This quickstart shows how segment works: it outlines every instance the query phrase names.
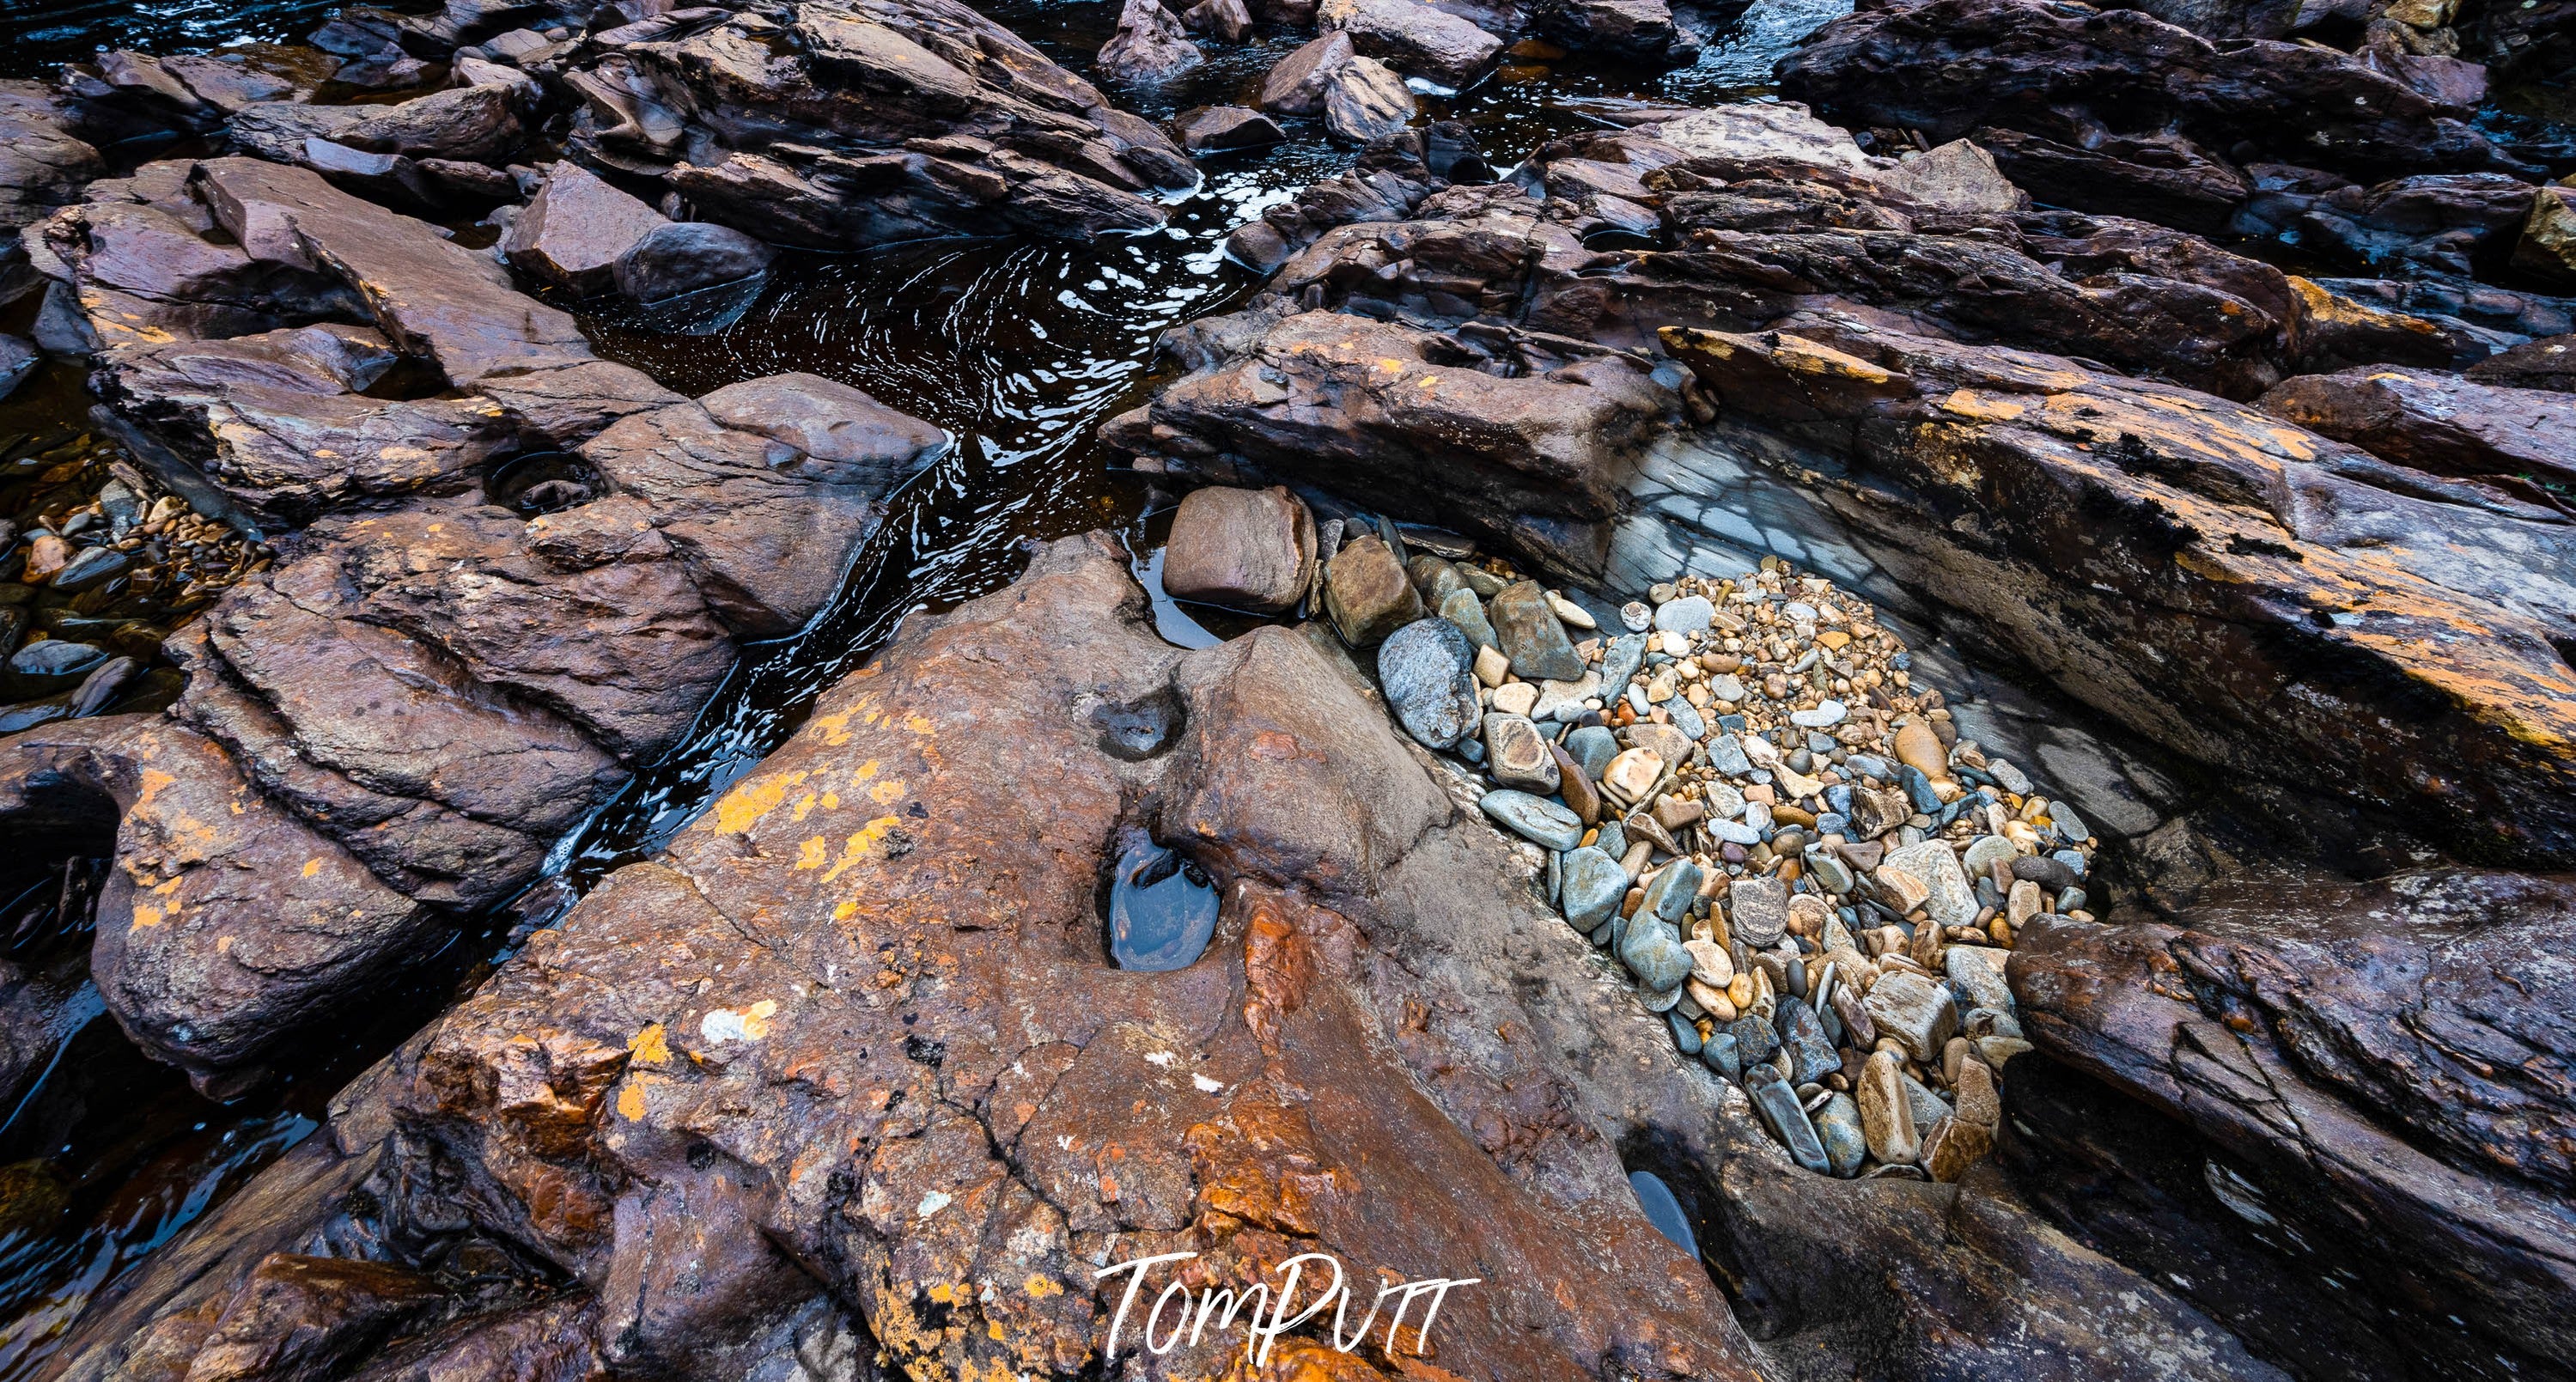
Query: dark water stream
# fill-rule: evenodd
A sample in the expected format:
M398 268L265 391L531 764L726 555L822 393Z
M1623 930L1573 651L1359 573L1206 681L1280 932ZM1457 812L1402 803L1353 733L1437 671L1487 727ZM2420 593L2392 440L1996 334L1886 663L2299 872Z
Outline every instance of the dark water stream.
M1100 527L1126 532L1150 572L1159 497L1146 478L1112 472L1094 434L1103 419L1143 401L1153 384L1152 343L1165 328L1242 304L1259 283L1220 254L1230 229L1348 165L1350 157L1306 123L1285 146L1205 164L1205 181L1157 232L1087 244L947 240L849 255L789 254L758 299L722 327L692 335L605 304L582 310L596 348L690 394L781 371L804 370L845 381L950 430L957 448L900 493L834 605L798 636L750 649L685 743L563 840L521 917L548 918L608 869L646 855L795 730L817 695L879 647L910 611L947 606L1002 586L1023 566L1027 543ZM196 1096L176 1074L143 1059L96 1009L34 1091L0 1128L0 1382L30 1376L93 1294L317 1127L329 1094L423 1021L491 958L508 920L461 935L448 958L422 967L414 991L378 1005L376 1027L317 1037L308 1060L262 1091L225 1105ZM1723 23L1698 67L1665 74L1584 63L1523 63L1458 96L1425 100L1428 116L1467 121L1496 167L1506 167L1549 138L1596 124L1575 103L1602 95L1699 102L1758 91L1776 59L1849 0L1780 0ZM36 76L102 46L165 53L308 33L329 6L194 0L110 4L87 0L0 0L0 76ZM1113 92L1122 104L1156 120L1195 104L1246 100L1264 72L1306 35L1264 31L1164 92ZM1016 1L982 8L1078 72L1113 28L1116 6L1105 0L1044 4ZM1188 639L1189 615L1166 607L1167 632Z

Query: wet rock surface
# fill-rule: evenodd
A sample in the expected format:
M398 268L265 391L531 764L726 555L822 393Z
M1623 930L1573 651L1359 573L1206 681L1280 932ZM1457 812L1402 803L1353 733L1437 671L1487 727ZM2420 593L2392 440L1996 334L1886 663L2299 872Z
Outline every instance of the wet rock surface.
M2563 879L2436 872L2353 886L2250 890L2211 900L2167 925L2042 924L2026 940L2009 967L2029 1035L2042 1052L2179 1122L2209 1155L2206 1182L2228 1213L2197 1221L2169 1188L2151 1197L2102 1186L2097 1173L2068 1175L2053 1192L2064 1217L2125 1240L2123 1257L2231 1264L2238 1281L2253 1264L2275 1260L2291 1301L2280 1314L2336 1327L2359 1375L2391 1376L2451 1359L2485 1377L2561 1368L2565 1303L2575 1283L2563 1131L2575 1113L2553 1071L2564 1068L2571 1032L2568 984L2538 953L2570 905ZM2041 1155L2084 1166L2085 1132L2017 1102L2015 1112ZM2191 1293L2289 1348L2280 1316L2228 1304L2225 1270ZM2391 1328L2390 1317L2428 1302L2457 1329ZM2143 1197L2162 1221L2134 1210Z

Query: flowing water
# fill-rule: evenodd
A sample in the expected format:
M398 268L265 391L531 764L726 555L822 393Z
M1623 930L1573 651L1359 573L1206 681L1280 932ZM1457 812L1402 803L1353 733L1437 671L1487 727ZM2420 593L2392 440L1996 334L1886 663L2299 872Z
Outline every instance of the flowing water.
M1104 419L1144 401L1155 381L1154 339L1168 327L1243 304L1259 282L1221 254L1229 230L1350 162L1306 123L1301 137L1263 153L1206 161L1204 185L1172 203L1166 228L1086 245L1012 240L926 242L849 255L787 254L760 295L686 331L604 303L581 309L596 348L690 394L781 371L802 369L846 382L950 430L957 447L895 497L888 521L857 558L841 597L802 633L750 649L680 749L646 770L556 849L546 882L520 908L522 922L549 918L605 871L647 854L794 730L817 695L880 646L908 613L973 598L1013 578L1031 542L1104 526L1127 533L1146 576L1159 556L1151 513L1167 500L1146 477L1114 472L1094 435ZM382 1004L375 1030L334 1033L313 1045L318 1058L250 1097L217 1105L135 1052L109 1020L94 1015L0 1132L0 1382L29 1375L92 1295L317 1126L328 1094L435 1011L458 979L489 962L500 925L462 934L445 961L424 965L413 992ZM1468 122L1496 167L1506 167L1550 137L1597 125L1581 104L1600 96L1697 103L1758 92L1775 60L1849 0L1767 0L1720 26L1697 67L1666 74L1585 62L1521 62L1460 96L1426 99L1427 115ZM306 33L329 6L188 0L113 5L87 0L0 0L0 76L32 76L103 46L167 53ZM1246 100L1262 74L1306 36L1265 30L1164 92L1113 92L1121 103L1155 120L1196 104ZM982 8L1077 72L1112 29L1116 4L1010 2ZM1188 613L1162 601L1160 618L1176 641L1204 638Z

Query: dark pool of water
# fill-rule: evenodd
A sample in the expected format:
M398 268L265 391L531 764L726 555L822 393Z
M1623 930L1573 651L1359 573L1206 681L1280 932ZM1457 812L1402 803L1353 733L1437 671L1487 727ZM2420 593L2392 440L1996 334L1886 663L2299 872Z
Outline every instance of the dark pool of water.
M1694 1256L1699 1252L1687 1213L1668 1184L1653 1172L1640 1170L1629 1173L1629 1181L1650 1223L1664 1236Z
M1173 325L1241 305L1259 284L1220 253L1231 228L1349 164L1310 124L1278 149L1206 163L1204 186L1173 203L1167 228L1086 245L1008 241L923 243L852 255L789 254L758 298L688 324L601 304L583 314L598 349L691 394L780 371L805 370L842 380L950 430L959 445L894 499L889 519L858 556L840 599L798 636L749 649L687 741L561 842L528 911L550 918L606 870L646 855L795 730L816 697L884 642L908 612L951 605L1008 583L1034 541L1105 527L1123 533L1149 581L1159 557L1163 523L1147 518L1171 501L1146 478L1114 471L1094 436L1101 421L1149 395L1154 337ZM427 1018L491 958L496 929L468 931L367 1026L315 1041L312 1058L253 1096L218 1105L138 1054L105 1017L90 1018L0 1134L0 1382L30 1376L96 1291L317 1127L330 1093ZM1691 70L1666 74L1581 62L1526 65L1457 96L1426 100L1429 115L1467 121L1497 167L1514 163L1546 139L1596 124L1579 102L1599 96L1702 102L1755 89L1798 35L1849 7L1846 0L1790 0L1750 12ZM143 5L0 0L0 75L38 75L103 45L164 53L309 33L330 6L189 1ZM1120 103L1158 120L1194 104L1245 100L1269 66L1307 35L1258 34L1165 92L1114 91ZM1115 23L1113 3L997 4L987 11L1078 72ZM1177 643L1240 631L1236 616L1164 603L1157 624ZM1130 929L1146 949L1166 929L1186 942L1199 926L1195 900ZM1159 884L1178 902L1199 885L1177 871Z
M1177 851L1140 837L1128 845L1112 870L1105 929L1112 962L1122 969L1144 972L1167 972L1185 968L1198 961L1214 935L1221 901L1210 876Z

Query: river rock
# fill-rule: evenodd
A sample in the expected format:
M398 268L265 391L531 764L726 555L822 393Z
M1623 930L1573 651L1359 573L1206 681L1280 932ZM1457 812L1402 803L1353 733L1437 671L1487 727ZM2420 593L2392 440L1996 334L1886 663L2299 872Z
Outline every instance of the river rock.
M1688 634L1702 633L1708 630L1714 615L1713 605L1705 596L1692 595L1667 602L1656 609L1654 617L1655 628L1660 631Z
M1111 79L1138 85L1153 85L1167 82L1205 63L1204 55L1187 38L1179 18L1157 0L1127 0L1119 15L1116 31L1095 57L1095 67Z
M1286 136L1275 122L1258 111L1237 106L1196 107L1175 118L1174 131L1182 147L1191 154L1234 152L1268 147L1282 142Z
M1618 948L1620 959L1635 976L1642 990L1650 994L1665 994L1679 990L1691 972L1691 958L1667 922L1641 913L1630 921Z
M1561 776L1550 746L1529 720L1516 714L1496 713L1484 716L1483 727L1489 773L1504 786L1523 790L1542 796L1558 792Z
M1388 703L1407 732L1426 747L1436 750L1452 750L1476 728L1480 711L1470 645L1453 625L1438 619L1422 619L1399 630L1379 645L1376 666ZM1506 766L1498 753L1492 758L1490 770L1508 786L1525 785L1505 777ZM1546 786L1533 788L1543 794L1555 788L1552 769ZM1485 734L1490 754L1494 748L1494 733L1490 723ZM1534 745L1539 758L1546 759L1546 746L1542 740Z
M2519 344L2470 366L2466 376L2478 382L2512 388L2576 394L2576 335L2561 335Z
M1641 801L1663 776L1667 762L1651 748L1630 748L1616 755L1601 774L1601 782L1615 797L1631 804Z
M489 161L513 151L525 137L510 89L494 86L467 86L425 95L384 109L338 131L334 141L367 152L470 161Z
M1869 1148L1856 1102L1849 1093L1835 1092L1812 1119L1832 1174L1846 1178L1856 1175L1869 1155Z
M2561 185L2540 188L2511 257L2513 267L2557 284L2559 289L2576 288L2576 189Z
M1863 1007L1882 1035L1894 1037L1915 1061L1929 1063L1938 1060L1945 1042L1958 1030L1958 1012L1948 988L1909 972L1899 971L1882 974L1869 989Z
M1747 1090L1761 1119L1798 1165L1817 1174L1831 1174L1832 1166L1816 1130L1803 1110L1793 1089L1777 1073L1766 1068L1748 1068Z
M777 252L761 241L728 226L692 221L652 226L618 257L612 270L617 289L629 298L649 306L687 294L739 283L767 272Z
M944 453L950 442L943 430L889 407L850 385L803 372L763 377L719 389L698 401L711 417L728 428L767 437L792 447L801 457L783 468L827 484L854 486L881 493L909 478Z
M1440 602L1438 613L1460 629L1475 647L1500 652L1499 637L1485 614L1484 606L1472 590L1463 589L1451 593Z
M1191 491L1176 511L1161 571L1165 590L1175 598L1201 601L1264 614L1283 613L1296 607L1310 589L1317 540L1312 515L1303 502L1282 487L1263 490L1211 487Z
M1892 1165L1912 1164L1920 1158L1921 1146L1899 1060L1891 1052L1874 1050L1864 1064L1858 1086L1857 1108L1868 1149L1882 1163Z
M501 251L515 267L546 284L582 295L610 287L616 264L650 232L669 223L662 215L575 164L559 161L547 167L545 184L512 222L501 243Z
M1921 882L1926 894L1923 902L1935 923L1946 926L1965 925L1974 919L1978 909L1975 893L1962 871L1955 851L1944 841L1930 840L1889 851L1880 871L1898 870Z
M1973 214L2009 214L2029 210L2031 198L2007 179L1988 152L1966 139L1954 140L1922 154L1902 157L1896 166L1875 174L1875 182L1920 204L1946 211Z
M1398 628L1424 617L1420 599L1404 570L1382 539L1370 534L1344 544L1326 564L1323 584L1326 608L1343 640L1355 648L1371 647Z
M1484 794L1479 801L1480 809L1496 822L1530 840L1551 849L1565 851L1578 848L1584 833L1582 823L1567 809L1547 799L1518 790L1504 789Z
M1404 74L1421 76L1448 88L1463 89L1491 67L1504 42L1467 20L1417 0L1321 0L1315 18L1321 28L1347 33L1358 53L1383 61Z
M1565 852L1561 868L1561 888L1562 910L1576 930L1588 933L1604 924L1616 913L1631 883L1617 861L1598 848L1584 847Z
M1263 110L1286 115L1311 115L1321 113L1334 75L1356 55L1348 33L1337 28L1323 32L1288 55L1272 68L1262 84L1255 103Z
M1508 586L1489 603L1488 614L1503 652L1510 658L1515 673L1532 680L1574 681L1586 672L1584 661L1574 650L1569 636L1546 602L1542 588L1534 581L1522 581Z
M1783 1048L1790 1053L1793 1065L1790 1080L1795 1084L1821 1082L1826 1075L1842 1068L1840 1058L1826 1037L1815 1011L1802 997L1783 995L1779 1002L1774 1023Z
M1736 878L1729 886L1728 913L1734 934L1751 948L1763 949L1775 944L1786 934L1789 900L1787 886L1775 877Z
M1392 135L1409 124L1416 112L1416 101L1398 73L1372 58L1354 55L1334 70L1326 82L1322 110L1326 130L1336 141L1364 147Z

